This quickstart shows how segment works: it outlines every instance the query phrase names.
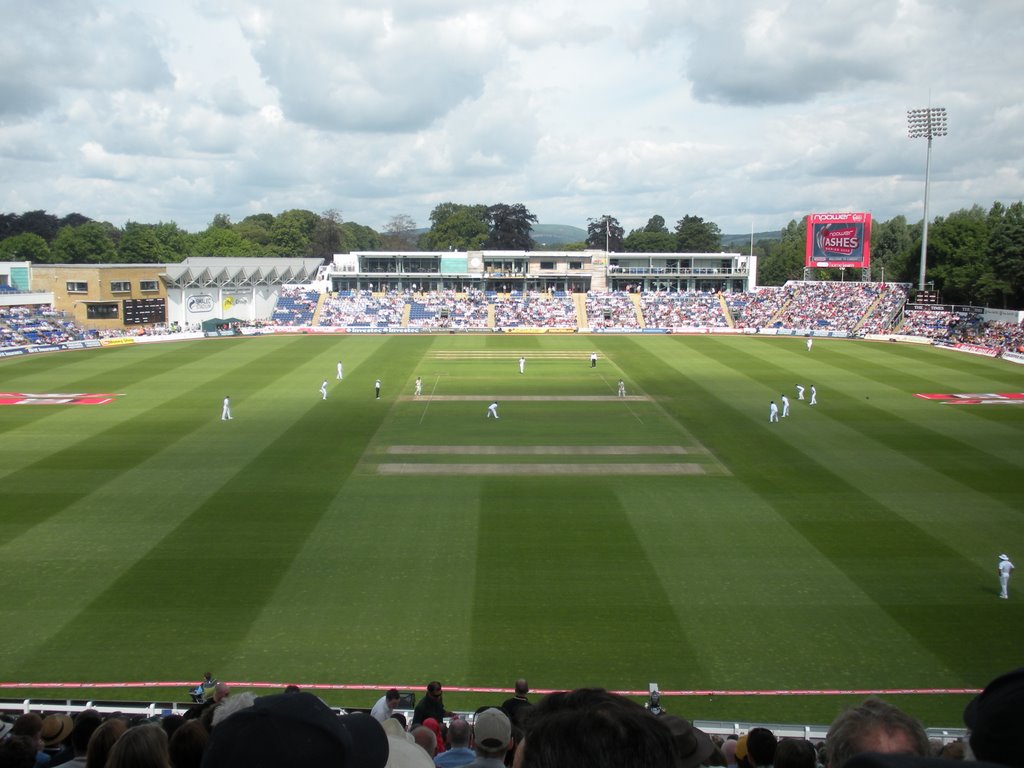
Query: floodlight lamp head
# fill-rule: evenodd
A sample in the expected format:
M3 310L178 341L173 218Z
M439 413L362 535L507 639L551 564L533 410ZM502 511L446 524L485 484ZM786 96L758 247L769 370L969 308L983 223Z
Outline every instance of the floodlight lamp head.
M948 131L946 109L941 107L932 107L928 108L907 110L908 132L908 138L930 138L947 135Z

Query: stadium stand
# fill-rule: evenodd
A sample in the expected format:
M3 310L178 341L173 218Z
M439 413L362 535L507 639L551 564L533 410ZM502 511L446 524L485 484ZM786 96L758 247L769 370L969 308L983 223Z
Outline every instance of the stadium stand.
M281 290L271 317L271 323L275 325L291 326L310 325L320 297L319 291L299 288L286 289Z
M506 297L496 296L494 300L495 328L518 328L523 327L553 329L575 329L578 325L574 303L569 296L554 297L538 292L529 292L525 294L514 291Z
M640 299L646 326L651 328L684 329L723 328L728 326L728 320L725 315L719 293L685 293L651 293L641 294ZM749 299L745 304L755 299Z
M600 293L588 292L586 296L586 309L589 328L596 329L612 328L621 329L636 329L642 327L637 314L637 307L634 303L632 294L622 291Z
M792 282L780 287L764 287L748 292L592 292L575 296L565 291L496 293L482 290L418 292L410 290L379 293L363 290L323 294L312 286L283 288L269 318L250 321L250 326L283 329L313 326L368 331L403 329L418 331L587 330L697 332L715 331L801 333L850 336L891 334L929 339L938 344L964 344L984 348L998 354L1024 351L1024 327L1021 323L983 322L981 308L939 306L931 308L908 304L907 285L887 283ZM0 306L0 346L6 349L44 346L122 336L173 334L185 330L174 324L96 330L78 327L48 305Z
M1012 752L1004 753L999 747L1017 725L1004 710L1018 706L1023 669L997 678L969 704L963 716L972 728L924 728L921 723L886 701L871 697L838 713L830 726L689 720L668 710L653 695L643 704L631 698L599 689L554 692L529 703L520 734L510 741L510 721L502 708L484 701L479 709L450 714L478 728L477 739L496 734L511 758L524 734L526 743L517 759L522 766L557 764L699 767L710 766L814 768L814 764L839 767L867 749L935 757L963 754L968 742L998 764L1013 765ZM190 751L194 765L212 766L252 764L253 752L295 755L321 740L316 738L302 748L290 740L309 736L298 723L315 724L318 731L340 729L349 750L365 751L357 764L382 768L403 752L392 738L408 746L414 710L400 707L383 727L363 709L337 709L295 686L262 693L225 689L222 697L194 704L0 700L0 754L19 750L18 733L43 731L45 749L57 752L59 737L75 747L65 753L84 756L112 750L125 732L141 738L145 727L161 730L160 749L170 748L172 759L158 764L185 765L174 760L176 733L188 739L190 747L179 743L180 755ZM448 741L443 737L453 718L448 715L439 722L438 754L444 754ZM630 761L598 759L597 753L622 757L624 749L632 755ZM879 742L870 735L879 729L893 737ZM544 762L543 754L561 754L561 762ZM327 749L334 740L326 739L317 749ZM105 722L118 726L112 737ZM424 751L422 765L432 764ZM811 762L789 762L800 757ZM89 765L85 760L68 765Z
M15 306L13 307L0 307L0 346L5 347L28 345L45 345L97 337L96 333L78 327L62 318L60 314L47 307L31 307Z

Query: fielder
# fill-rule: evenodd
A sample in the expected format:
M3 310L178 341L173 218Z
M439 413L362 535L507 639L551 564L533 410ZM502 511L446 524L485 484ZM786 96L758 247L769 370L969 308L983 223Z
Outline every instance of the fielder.
M231 414L230 399L228 395L223 399L222 412L221 420L230 420L233 418Z
M624 380L620 379L618 383L618 397L625 397L626 395Z
M418 397L422 395L422 381L421 377L417 377L415 381L415 396Z
M380 399L381 383L381 379L375 379L375 395L376 399Z
M798 400L805 400L804 394L806 389L801 385L797 383L796 388Z
M810 352L812 348L813 341L812 337L808 337L806 341L806 348L808 352Z
M519 359L519 370L521 374L525 374L525 358L526 357L522 356Z
M810 398L809 405L813 406L817 404L816 399L816 388L813 384L810 387Z
M319 390L322 396L322 400L327 400L327 389L328 383L325 378L322 383Z
M337 364L337 372L336 376L337 380L343 380L343 365L340 360Z
M1000 586L1000 593L999 597L1003 599L1008 599L1008 584L1011 574L1014 569L1014 565L1006 554L1000 554L999 557L998 569Z
M769 419L770 423L775 422L779 422L779 411L778 407L774 401L770 401L770 410Z
M486 418L490 418L492 415L495 419L499 418L497 410L498 408L498 402L494 400L489 406L486 414Z
M790 409L790 403L787 396L783 393L781 396L782 407L782 411L781 415L783 418L788 417Z

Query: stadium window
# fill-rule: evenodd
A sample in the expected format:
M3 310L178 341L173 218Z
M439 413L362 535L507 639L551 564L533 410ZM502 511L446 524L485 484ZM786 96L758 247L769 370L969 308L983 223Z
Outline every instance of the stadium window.
M119 316L119 305L116 303L91 303L87 305L87 319L117 319Z
M582 261L569 261L569 270L582 270Z
M111 287L111 291L115 293L127 293L131 291L131 285L130 281L112 281L110 285Z
M158 281L154 280L140 280L140 290L144 292L154 292L158 291Z
M66 289L68 293L88 293L88 286L87 282L69 282L66 283Z
M540 261L540 270L554 270L556 264L552 261Z

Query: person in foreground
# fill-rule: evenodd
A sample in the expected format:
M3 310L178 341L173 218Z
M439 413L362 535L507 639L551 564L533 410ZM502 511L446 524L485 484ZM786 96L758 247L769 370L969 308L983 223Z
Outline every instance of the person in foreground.
M931 753L928 738L920 722L896 707L876 697L870 697L859 705L848 708L834 720L827 733L825 743L827 763L826 768L843 768L848 760L858 754L867 752L880 753L909 754L925 757Z
M534 705L525 720L525 736L516 751L513 768L563 768L567 766L587 766L591 768L664 768L681 764L675 737L667 724L635 702L602 689L578 689L573 691L549 694Z

